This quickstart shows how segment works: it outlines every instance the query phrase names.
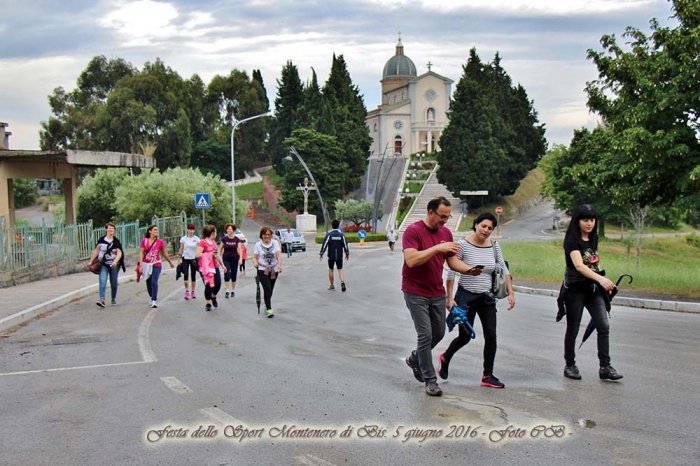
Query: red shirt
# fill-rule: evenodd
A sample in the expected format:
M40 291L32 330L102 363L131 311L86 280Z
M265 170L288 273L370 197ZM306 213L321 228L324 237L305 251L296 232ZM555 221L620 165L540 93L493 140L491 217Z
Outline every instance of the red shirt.
M455 256L454 252L448 253L437 253L421 266L408 267L404 261L402 272L402 291L429 298L442 296L446 294L443 282L443 267L446 257ZM428 228L429 227L421 220L410 225L403 234L403 250L412 248L422 252L438 244L453 241L453 237L451 232L446 226L436 230Z

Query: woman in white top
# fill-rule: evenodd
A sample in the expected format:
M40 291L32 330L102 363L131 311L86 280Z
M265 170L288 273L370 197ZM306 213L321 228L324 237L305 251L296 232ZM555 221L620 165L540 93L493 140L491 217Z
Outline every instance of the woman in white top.
M179 262L182 266L182 271L184 280L185 294L184 299L187 300L191 298L196 299L195 291L196 279L196 274L198 270L197 261L195 257L195 253L197 246L200 241L199 237L195 235L195 226L192 222L187 225L187 234L180 239ZM192 277L190 282L190 272Z
M253 265L257 272L257 279L262 286L264 291L264 300L267 318L272 318L274 314L271 303L271 299L278 274L282 272L281 249L279 242L274 240L272 228L267 227L263 227L260 232L260 238L262 239L255 244L253 256Z
M506 272L509 308L509 312L514 306L515 301L511 275L507 268L498 243L494 243L490 237L497 224L495 216L490 213L482 213L474 220L473 227L474 232L459 242L461 249L457 253L457 258L468 264L477 264L460 278L457 291L453 299L453 291L455 275L454 271L449 270L446 284L448 309L455 305L467 311L467 319L472 327L477 313L482 325L484 342L482 386L494 388L505 388L504 384L492 374L497 347L496 328L496 304L497 300L491 292L492 284L492 277L497 261ZM438 376L447 380L449 363L456 352L471 340L471 332L459 325L459 336L452 341L446 351L439 356L439 365Z

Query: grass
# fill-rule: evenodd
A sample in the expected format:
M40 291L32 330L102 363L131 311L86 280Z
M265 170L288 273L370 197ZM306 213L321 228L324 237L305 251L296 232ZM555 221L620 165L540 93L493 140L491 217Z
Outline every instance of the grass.
M237 199L263 199L263 182L256 182L238 186L236 186L235 190Z
M628 273L634 277L634 283L625 286L625 290L674 295L692 298L700 298L700 248L689 244L684 238L678 237L668 238L647 238L643 246L640 267L636 266L636 253L633 246L628 254L627 242L618 240L604 240L600 242L601 266L608 272L608 277L615 281L620 274ZM561 240L547 242L500 242L504 255L509 262L511 272L516 282L520 280L559 284L563 278L564 268L564 254Z

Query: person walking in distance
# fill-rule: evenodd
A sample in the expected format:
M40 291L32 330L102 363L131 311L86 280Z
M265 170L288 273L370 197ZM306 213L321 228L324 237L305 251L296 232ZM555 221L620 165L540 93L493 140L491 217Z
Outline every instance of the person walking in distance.
M587 310L596 326L599 366L599 379L604 380L618 380L624 377L611 366L609 350L609 338L610 328L607 309L610 294L615 288L615 284L604 276L605 272L600 269L600 258L598 251L597 214L593 206L585 204L577 207L574 211L564 239L564 245L566 266L563 289L567 323L564 344L564 357L565 361L564 376L571 379L580 380L581 376L575 360L575 345L584 306Z
M404 260L402 271L402 289L405 301L411 315L417 335L417 346L405 360L406 364L412 369L414 377L420 382L424 383L426 393L431 396L441 396L442 391L437 382L437 378L432 359L432 350L442 339L445 333L446 311L446 291L443 284L443 266L446 260L450 268L465 274L471 267L455 257L460 248L459 244L453 241L452 233L444 226L451 217L451 204L445 197L439 197L427 202L427 216L407 227L402 239Z
M195 226L192 222L187 225L187 234L180 239L180 249L179 253L180 257L179 261L182 267L183 276L185 291L184 300L196 299L195 290L196 281L197 281L196 275L198 268L195 254L197 246L200 241L199 237L195 235ZM190 274L192 278L190 282Z
M476 266L460 277L456 294L453 294L455 278L455 271L449 270L446 283L447 293L447 308L451 309L455 304L460 308L466 310L468 323L473 327L476 315L478 315L482 325L484 340L482 386L493 388L505 388L504 384L493 375L494 362L497 348L497 337L496 332L497 318L496 299L492 293L492 274L496 267L496 261L505 271L508 294L509 312L515 305L515 297L512 285L512 279L506 265L499 244L489 239L497 224L497 218L492 214L487 212L479 215L473 222L473 233L458 242L462 248L457 253L457 259L465 263L476 264ZM446 351L438 356L439 366L438 373L441 379L447 379L449 364L456 352L471 341L471 332L458 324L458 337L453 339Z
M116 226L112 223L106 223L106 234L98 239L96 247L91 256L89 263L92 263L96 258L102 260L102 264L100 269L98 286L99 294L99 298L96 304L103 309L105 305L106 288L108 277L110 282L111 294L111 305L116 305L116 299L118 287L118 279L119 269L125 269L122 246L118 238L114 236Z
M226 266L220 255L216 242L217 231L213 225L204 225L202 232L202 238L198 244L195 252L195 256L199 262L198 267L205 286L205 311L211 311L212 307L218 307L217 295L221 287L221 276L219 266L220 264L226 272Z
M395 244L398 238L398 235L394 230L392 227L387 234L387 238L389 247L392 255L394 252Z
M274 239L272 229L268 227L263 227L260 232L260 240L254 245L253 262L253 266L257 271L257 275L259 282L263 287L266 316L270 318L274 317L274 312L271 304L271 300L278 274L282 272L281 248L278 240Z
M328 276L330 284L328 290L335 290L334 283L334 267L337 267L342 292L346 291L345 277L343 267L343 255L345 255L345 259L349 261L349 250L346 238L339 228L339 220L336 219L332 221L332 230L326 234L322 246L320 253L320 260L322 260L326 250L328 250L328 268L329 266Z
M286 231L283 232L283 237L282 239L285 246L288 259L292 256L294 240L294 233L292 232L290 227L287 227Z
M150 308L158 308L157 301L159 288L158 284L162 269L161 253L173 269L174 265L167 252L165 244L162 239L158 238L159 232L157 225L150 225L147 229L144 239L140 242L140 250L138 264L141 268L142 272L142 276L146 278L146 283L147 289L150 299Z
M225 298L234 297L236 285L238 268L241 261L241 239L235 235L236 228L235 224L229 223L225 225L225 233L220 242L219 251L219 255L223 260L225 267L224 283L225 291Z

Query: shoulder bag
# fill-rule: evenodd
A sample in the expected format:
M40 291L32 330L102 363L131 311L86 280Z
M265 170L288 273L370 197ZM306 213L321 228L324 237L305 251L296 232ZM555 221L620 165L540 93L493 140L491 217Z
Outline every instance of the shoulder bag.
M505 298L508 294L506 282L506 275L505 270L500 264L498 258L497 247L500 251L500 249L497 242L494 242L493 246L495 262L495 268L492 274L492 286L491 291L496 298L500 299Z

